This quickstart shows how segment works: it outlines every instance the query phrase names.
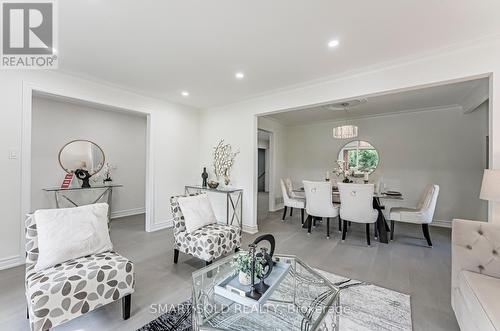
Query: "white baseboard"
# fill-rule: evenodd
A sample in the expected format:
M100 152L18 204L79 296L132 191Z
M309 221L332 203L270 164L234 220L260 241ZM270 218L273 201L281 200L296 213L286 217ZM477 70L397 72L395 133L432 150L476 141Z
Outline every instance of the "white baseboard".
M451 221L439 220L433 220L432 224L431 222L430 225L431 226L441 227L448 228L452 228L452 223Z
M115 211L111 213L111 219L119 218L124 217L136 215L145 213L145 208L143 207L141 208L137 208L129 209L125 210Z
M148 232L152 232L164 229L173 227L173 221L174 220L171 219L167 220L159 222L152 224Z
M245 225L243 225L242 231L246 233L253 234L257 233L258 231L258 226L256 225L251 226Z
M14 256L1 259L0 260L0 270L11 268L25 264L25 259L22 257L18 255L19 256Z

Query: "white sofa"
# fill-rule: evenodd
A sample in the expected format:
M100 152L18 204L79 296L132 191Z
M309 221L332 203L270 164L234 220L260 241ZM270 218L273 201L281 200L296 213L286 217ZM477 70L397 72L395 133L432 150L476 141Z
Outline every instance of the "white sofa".
M483 331L500 330L500 226L477 221L454 220L452 235L452 287L451 296L453 309L460 327L462 331L478 330Z

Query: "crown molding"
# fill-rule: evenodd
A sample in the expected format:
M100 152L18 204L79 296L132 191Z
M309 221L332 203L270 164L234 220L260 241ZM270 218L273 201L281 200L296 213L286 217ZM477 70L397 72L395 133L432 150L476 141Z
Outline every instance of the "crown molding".
M393 117L415 113L420 113L440 111L463 111L462 105L448 105L446 106L430 107L411 109L404 110L388 113L376 114L362 115L350 117L345 117L337 119L312 121L307 123L301 124L293 124L287 125L282 123L282 125L286 126L287 128L292 127L298 127L317 124L327 123L331 124L342 123L346 121L356 120L360 120L376 118L385 117Z

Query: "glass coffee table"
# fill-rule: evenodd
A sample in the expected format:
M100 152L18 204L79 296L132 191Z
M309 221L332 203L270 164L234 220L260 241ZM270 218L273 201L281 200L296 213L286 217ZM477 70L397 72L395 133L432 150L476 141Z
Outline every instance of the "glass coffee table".
M262 305L255 307L248 307L214 293L214 288L217 283L234 273L234 269L231 263L234 258L234 254L193 273L193 288L192 293L193 315L193 330L236 330L240 331L269 330L338 330L339 322L339 289L333 285L330 281L296 257L287 255L273 255L273 260L290 264L289 271L282 281L277 285L267 301Z

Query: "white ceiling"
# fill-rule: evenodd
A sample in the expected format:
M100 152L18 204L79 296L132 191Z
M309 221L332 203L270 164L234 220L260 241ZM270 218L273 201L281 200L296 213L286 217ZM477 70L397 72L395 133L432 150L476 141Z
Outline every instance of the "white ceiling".
M347 111L340 109L333 109L328 107L328 105L316 106L308 108L283 112L265 116L288 126L299 125L327 121L332 121L394 114L419 111L425 111L445 108L454 107L462 111L469 111L468 107L474 104L474 108L488 96L489 88L489 83L487 78L475 80L419 89L377 96L366 98L366 102ZM470 100L478 102L475 104L471 103Z
M303 83L367 66L421 54L446 46L463 43L500 32L500 0L442 0L436 1L362 0L249 0L245 1L225 0L210 1L204 0L161 1L157 0L73 0L59 2L59 45L60 69L70 72L99 79L150 95L203 108L234 102L280 88ZM326 45L330 39L338 39L341 43L336 49L329 49ZM239 70L244 71L247 77L241 81L234 79L234 73ZM183 89L190 92L188 99L181 96Z

